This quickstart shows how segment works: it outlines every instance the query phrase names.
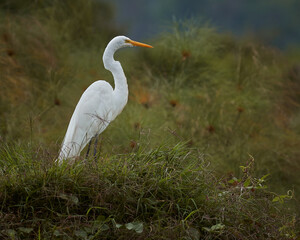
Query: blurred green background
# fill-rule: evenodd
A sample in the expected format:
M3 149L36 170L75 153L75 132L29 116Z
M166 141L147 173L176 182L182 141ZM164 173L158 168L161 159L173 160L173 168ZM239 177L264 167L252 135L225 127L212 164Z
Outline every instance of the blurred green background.
M269 183L277 191L284 194L289 189L295 191L296 200L300 190L300 107L300 97L299 6L299 1L184 1L133 1L35 0L15 0L5 1L1 0L0 8L0 145L15 144L29 146L38 152L42 148L55 160L72 113L83 91L96 79L104 79L113 84L112 75L103 68L102 53L109 40L116 35L122 34L138 41L142 40L154 46L154 50L126 49L117 53L116 57L122 64L128 79L130 95L128 104L122 113L101 136L102 152L109 155L135 151L140 147L152 149L161 145L172 145L180 141L187 142L190 147L197 148L221 175L229 175L239 172L239 167L247 161L249 154L253 156L258 174L270 174Z

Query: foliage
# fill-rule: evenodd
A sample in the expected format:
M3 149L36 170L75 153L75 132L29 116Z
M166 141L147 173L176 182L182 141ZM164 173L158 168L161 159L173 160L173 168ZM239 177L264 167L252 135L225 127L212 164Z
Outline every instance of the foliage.
M28 239L126 239L130 238L141 239L245 239L290 239L296 237L295 220L294 216L286 211L282 204L277 203L275 194L266 190L265 176L257 179L253 174L254 159L250 158L245 167L241 178L229 177L218 178L208 167L208 163L198 151L187 147L182 142L172 147L162 146L151 151L147 151L141 147L136 152L119 155L98 157L96 162L93 156L85 161L79 159L74 165L64 164L60 166L54 163L51 157L42 152L16 145L9 145L1 149L1 160L0 191L1 212L0 231L1 237Z
M59 122L64 120L58 116L63 113L56 107L65 103L66 99L61 100L60 91L74 76L74 69L67 63L71 53L76 55L76 49L83 48L97 41L96 51L100 51L104 44L118 31L112 22L113 13L109 5L103 2L85 1L22 1L14 0L4 3L0 12L0 68L1 74L0 103L0 117L1 121L0 130L2 138L15 140L30 136L31 140L36 135L50 131L55 132L56 124L49 128L49 122ZM52 111L59 112L54 121ZM46 118L48 122L44 124ZM18 126L26 126L21 128Z
M252 42L239 42L228 36L216 34L212 28L207 26L200 28L191 22L180 22L174 26L174 32L163 36L152 43L158 50L144 52L139 62L145 62L145 66L142 71L133 73L132 79L140 79L142 73L147 73L146 84L146 90L152 94L152 98L148 112L157 116L154 111L159 108L160 120L153 120L151 130L158 128L160 132L167 126L177 139L190 140L190 144L201 148L207 154L213 157L213 164L227 170L238 169L239 164L249 152L257 159L257 169L261 174L270 173L273 181L277 187L292 185L297 189L300 184L298 174L300 170L299 153L300 146L299 117L299 81L300 77L299 66L294 62L288 61L280 52ZM147 122L148 114L143 114L143 121ZM131 83L133 89L138 81ZM133 106L129 106L128 111L132 111Z

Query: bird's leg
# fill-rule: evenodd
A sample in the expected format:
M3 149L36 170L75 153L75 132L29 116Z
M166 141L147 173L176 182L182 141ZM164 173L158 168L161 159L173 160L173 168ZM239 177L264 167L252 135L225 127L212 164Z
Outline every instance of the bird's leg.
M92 138L89 142L88 147L86 154L86 157L87 159L90 151L90 147L92 142Z
M98 137L99 135L97 135L99 134L95 135L94 139L95 137L94 148L94 157L96 161L97 146L98 142Z

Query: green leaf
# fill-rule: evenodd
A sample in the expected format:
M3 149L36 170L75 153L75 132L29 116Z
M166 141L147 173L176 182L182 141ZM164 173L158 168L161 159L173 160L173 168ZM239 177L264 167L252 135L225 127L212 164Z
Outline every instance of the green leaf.
M62 193L58 195L60 196L59 197L65 200L68 200L68 196L66 194Z
M129 230L133 230L137 232L138 233L142 233L143 231L143 223L141 222L133 222L125 224L125 227Z
M124 225L120 224L116 223L115 226L117 228L119 228L123 226Z
M85 230L88 234L92 234L93 232L93 228L89 227L84 227L84 232Z
M59 197L65 200L69 201L74 204L77 205L79 202L79 200L77 196L73 195L69 195L62 193L58 195L60 196Z
M78 237L82 239L87 239L88 235L87 235L86 231L82 230L78 230L73 233Z
M278 196L275 196L277 197L273 198L272 202L277 202L284 203L284 201L285 199L290 200L292 197L292 195L282 195Z
M214 225L210 228L214 231L221 230L226 226L220 223L218 224Z
M19 227L18 230L24 233L29 233L34 230L32 229L34 228L31 228Z
M25 233L29 233L33 231L33 228L28 228L20 227L17 229L21 232Z
M58 236L56 237L63 235L57 230L56 229L53 233L54 236Z
M243 185L244 187L248 187L249 186L251 182L249 178L247 179L246 180Z
M79 203L79 200L77 196L73 195L71 195L70 198L71 202L76 205Z
M244 173L245 169L247 169L247 166L240 166L240 168Z
M280 199L277 195L277 197L273 198L272 202L276 202L281 200Z
M233 177L232 179L228 181L228 183L232 183L239 182L242 180L240 179L235 178L237 177Z
M264 175L264 176L259 179L262 180L263 180L269 176L271 174L268 174Z
M135 231L138 233L142 233L143 231L143 223L141 223L135 227Z
M15 237L17 234L17 232L15 230L11 229L7 229L6 231L7 235L11 237Z
M101 231L105 231L110 229L108 225L106 224L102 224L100 228Z
M225 225L221 223L217 223L219 224L214 225L209 228L205 227L203 227L203 229L209 232L218 232L226 227L225 226Z
M125 224L125 225L128 230L132 230L134 226L133 225L132 223L129 223Z
M208 232L212 231L211 230L211 229L206 227L202 227L202 229Z
M103 215L99 215L96 220L98 222L104 222L106 219L107 218Z

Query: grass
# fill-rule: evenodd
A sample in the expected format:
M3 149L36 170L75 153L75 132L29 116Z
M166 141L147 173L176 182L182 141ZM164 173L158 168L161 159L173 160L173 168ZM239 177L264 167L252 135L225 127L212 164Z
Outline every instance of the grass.
M231 36L218 33L209 25L192 21L174 23L170 32L148 41L155 49L126 49L117 53L116 57L122 64L129 82L129 100L125 109L101 136L101 153L96 163L93 158L70 165L56 166L54 162L75 105L83 91L96 79L105 79L113 85L112 75L101 66L101 54L106 44L113 35L125 33L113 26L113 16L109 6L102 3L74 1L37 1L25 9L22 2L15 0L1 6L0 46L0 167L1 237L11 239L96 239L100 238L137 239L295 239L299 230L299 151L300 147L299 108L299 57L295 51L291 57L278 50L264 46L251 40L238 40ZM105 15L108 21L94 20Z
M233 177L219 178L208 168L209 164L198 151L180 143L172 147L162 146L151 151L144 151L142 147L133 153L100 157L96 163L92 157L84 163L80 160L73 165L65 164L61 166L54 164L52 159L42 153L32 156L32 149L13 146L6 146L1 153L1 158L8 160L2 166L0 185L1 191L1 234L3 238L22 239L134 239L244 239L290 239L295 237L295 216L285 211L283 202L291 196L279 196L266 190L265 177L257 178L252 175L254 161L252 157L243 170L243 174L241 179Z

